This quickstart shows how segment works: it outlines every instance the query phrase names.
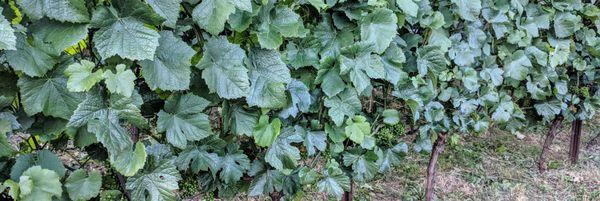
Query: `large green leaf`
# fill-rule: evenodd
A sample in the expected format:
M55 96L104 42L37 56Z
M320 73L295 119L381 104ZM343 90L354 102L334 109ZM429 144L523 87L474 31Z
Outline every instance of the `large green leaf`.
M243 175L245 171L249 168L250 162L247 156L241 151L237 150L237 146L229 146L227 149L227 153L223 156L221 162L221 166L220 179L226 183L233 183L239 181Z
M115 67L116 72L114 73L110 70L105 71L103 75L105 79L106 86L108 90L112 93L120 94L126 97L130 97L134 90L135 85L134 84L136 77L132 70L127 68L124 64L120 64Z
M378 167L376 163L375 163L378 158L376 154L371 151L364 154L359 154L345 153L343 156L343 161L345 166L351 166L353 170L354 174L354 178L359 181L364 182L368 181L374 178L375 175L378 171Z
M1 7L0 9L0 50L16 50L16 37L9 21L1 14L3 9Z
M269 121L269 117L265 115L261 115L253 131L253 136L256 144L263 147L269 147L275 140L279 136L281 129L281 121L277 118L273 119L270 124Z
M19 181L19 177L28 169L34 166L39 166L42 168L47 169L53 171L60 177L64 176L66 170L62 162L57 155L48 150L41 150L34 153L20 155L15 162L11 169L10 174L10 178L15 181Z
M300 113L308 112L313 101L308 88L304 83L298 80L293 79L287 86L287 90L291 96L291 104L280 112L279 117L286 118L290 116L295 117Z
M147 201L145 200L154 201L161 201L176 200L177 196L175 191L179 189L178 182L182 179L176 167L174 158L169 160L163 161L162 160L161 165L148 172L141 172L135 176L128 179L126 186L131 192L131 199L134 200Z
M340 75L339 67L335 65L336 60L331 57L326 57L321 63L321 65L317 73L317 76L315 82L321 85L321 89L328 97L332 97L345 90L345 84Z
M18 185L20 193L18 197L12 197L17 200L28 201L51 200L53 197L60 198L62 193L61 183L59 177L53 170L43 169L39 166L33 166L25 171L20 177Z
M25 111L29 116L41 112L46 115L65 119L69 119L78 105L83 99L83 95L78 93L69 92L67 88L67 78L63 75L62 71L65 67L61 67L49 72L47 76L36 78L34 77L24 76L20 78L17 84L19 86L23 104Z
M138 141L133 149L128 149L120 151L117 155L112 155L108 158L110 162L117 171L125 176L132 176L136 174L139 170L143 168L146 161L147 157L145 149L144 144Z
M227 0L205 0L195 7L193 11L192 16L194 20L201 28L214 35L218 35L222 31L224 30L225 23L228 19L230 14L235 13L235 7Z
M237 45L229 43L225 37L216 37L214 38L210 38L203 48L204 48L204 54L202 60L198 63L198 67L203 70L202 77L205 81L211 93L216 92L221 98L231 99L240 98L245 96L249 93L250 85L248 74L248 70L244 66L245 51Z
M258 31L257 36L261 47L268 49L277 49L283 42L283 37L304 37L308 31L304 27L302 19L298 14L288 7L279 7L281 6L274 7L272 0L267 5L263 6L259 15L261 22L258 26Z
M371 127L369 123L367 122L365 117L361 116L354 116L354 118L348 118L346 121L345 133L348 138L353 141L359 144L362 144L366 136L371 135Z
M99 194L102 183L102 175L97 171L92 171L88 173L82 169L78 169L72 173L65 181L65 187L69 195L69 199L77 201L82 200L89 200L95 197Z
M281 133L269 148L266 153L265 157L265 161L269 163L273 167L278 170L283 172L285 174L289 174L296 166L299 159L300 161L300 151L296 147L291 145L291 143L299 143L303 141L302 136L298 134L293 127L287 127L282 129Z
M282 189L283 183L283 179L284 175L280 171L274 170L268 170L261 174L256 176L252 181L249 188L248 196L257 196L270 193L270 192L279 191Z
M100 56L103 60L116 55L133 60L145 60L143 59L153 60L155 52L159 44L160 35L157 31L144 25L147 24L159 24L163 21L161 17L155 14L149 6L141 1L133 0L114 1L112 6L108 7L99 7L94 11L91 23L92 27L100 28L94 35L93 42Z
M23 12L30 18L34 20L38 20L45 16L52 19L64 22L72 22L76 23L85 22L89 21L89 14L86 7L84 0L16 0L17 4L21 7Z
M402 142L398 144L391 148L384 150L379 150L376 152L378 157L377 162L379 166L379 172L382 173L386 172L392 169L393 166L400 165L402 157L407 154L408 150L408 148L407 144Z
M22 34L17 34L16 46L16 50L8 50L5 54L8 62L13 69L24 72L27 76L43 76L47 72L53 68L58 62L54 55L49 54L42 49L37 46L37 44L33 45L28 42L26 36Z
M166 132L167 141L178 148L185 148L187 145L187 141L197 141L207 137L212 134L209 117L202 112L207 107L210 102L202 98L192 94L187 94L183 95L179 94L174 94L168 98L165 104L164 110L162 110L158 113L157 128L158 132Z
M564 12L560 12L555 15L554 21L554 25L555 35L560 38L564 38L570 36L577 31L582 27L581 21L581 17L576 15L574 15L571 13Z
M49 47L53 54L58 54L68 48L75 45L79 42L85 39L88 35L88 24L76 24L64 22L60 22L49 20L38 20L30 27L33 37L37 40L41 41L45 45Z
M375 47L370 43L362 42L342 49L342 55L339 60L340 64L340 70L341 74L349 76L354 86L359 94L367 93L366 90L370 90L372 88L371 79L381 79L385 78L385 70L381 58L375 54L371 54Z
M87 60L81 60L81 63L74 63L68 66L64 71L65 74L68 78L67 83L67 87L69 91L74 92L81 92L88 91L99 82L104 79L103 73L104 72L100 69L94 72L92 72L96 65L92 62Z
M350 178L339 168L339 164L333 160L330 160L325 167L323 171L323 178L317 183L317 187L320 192L325 192L330 195L334 196L338 199L341 199L345 191L350 189Z
M359 112L362 107L361 103L356 92L352 89L347 88L342 92L336 96L331 98L326 98L324 104L325 106L329 108L328 113L333 121L337 126L341 126L344 121L345 116L353 117L355 113Z
M221 158L215 153L210 153L205 150L201 147L195 147L193 148L187 149L180 153L176 161L176 163L179 169L185 171L191 168L191 172L197 173L200 171L206 171L210 170L213 174L213 176L216 175L220 168L221 164Z
M403 65L406 61L405 55L400 47L395 44L391 44L385 52L381 57L384 69L385 69L385 79L394 85L403 84L407 82L409 78L408 73L404 72Z
M251 84L249 93L246 100L250 106L257 106L263 108L283 108L287 103L287 96L285 92L285 85L291 81L290 71L287 67L285 63L281 60L280 55L277 51L255 48L250 51L247 65L250 70L250 80Z
M79 104L73 115L71 117L68 124L69 127L81 127L87 124L87 130L96 135L96 139L106 147L109 153L109 158L111 163L118 171L127 176L131 176L144 166L146 156L145 149L142 143L137 143L134 149L134 144L130 137L130 135L126 129L121 126L121 119L126 119L135 125L142 126L141 118L138 101L141 101L141 97L136 93L129 98L117 95L112 96L109 101L105 101L98 90L91 90L87 95L85 100Z
M319 52L322 58L331 57L337 58L339 55L342 47L344 47L353 43L354 37L352 33L348 30L337 30L332 26L334 25L330 22L331 18L327 18L317 25L314 30L314 36L317 40L320 50Z
M179 16L180 6L180 2L181 4L182 0L147 0L147 2L157 14L166 19L164 23L164 25L168 26L169 27L175 27L177 20Z
M419 9L419 5L412 0L396 0L396 5L406 14L412 17L417 17L417 14Z
M226 104L224 108L224 113L228 116L224 116L224 127L229 128L233 134L241 135L252 136L253 131L258 121L259 115L257 112L249 111L237 105Z
M307 130L300 126L295 126L295 132L300 134L304 139L303 138L303 143L307 150L308 155L313 155L318 151L325 151L325 150L327 146L327 137L324 131L313 131Z
M397 18L395 14L391 10L387 9L378 9L362 18L360 23L361 27L361 40L373 44L375 48L374 52L378 53L382 53L386 50L390 43L397 33L396 29L398 28L397 23Z
M477 20L482 8L482 4L481 0L452 0L451 2L457 6L457 12L462 19L469 21L475 21Z
M169 31L161 31L160 33L159 46L156 51L156 54L153 60L144 60L140 61L140 65L143 67L142 74L150 88L154 90L159 88L163 90L185 90L189 88L191 76L191 60L195 53L195 51L184 42Z
M425 46L417 50L417 54L418 56L416 61L417 63L417 69L420 75L426 75L430 71L434 73L438 73L446 69L447 62L444 53L439 46Z
M518 50L511 55L507 58L506 59L504 63L504 76L507 77L520 81L525 79L529 72L532 65L530 61L527 57L522 50Z

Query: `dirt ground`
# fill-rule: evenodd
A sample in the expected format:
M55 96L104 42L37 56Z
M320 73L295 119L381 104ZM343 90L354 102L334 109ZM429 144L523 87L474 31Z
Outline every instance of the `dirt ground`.
M480 136L472 136L462 137L458 144L448 146L443 156L439 162L435 192L438 200L600 200L600 143L586 150L586 143L593 137L597 135L599 130L598 121L584 126L584 131L582 141L582 148L578 165L571 165L568 161L568 154L570 135L570 125L564 125L561 132L555 139L548 157L550 170L541 176L537 170L537 159L541 150L541 145L545 131L543 127L536 131L532 129L530 133L517 135L493 130ZM424 177L428 159L428 155L417 155L413 154L402 165L380 179L360 187L359 191L366 200L421 200L424 193L423 189Z

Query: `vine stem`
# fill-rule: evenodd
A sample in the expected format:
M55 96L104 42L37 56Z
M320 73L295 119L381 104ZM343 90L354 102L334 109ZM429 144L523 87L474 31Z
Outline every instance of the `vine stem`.
M343 195L341 200L344 201L351 201L353 200L354 186L354 180L351 180L350 186L350 190L349 191L345 191Z
M35 146L36 150L38 150L42 149L42 148L37 140L35 135L31 135L31 138Z
M572 135L570 143L570 149L569 153L570 159L571 164L573 165L577 164L579 156L580 145L580 141L582 129L583 121L579 119L578 119L574 121L573 120L571 131Z
M543 144L542 146L542 150L539 157L538 164L538 169L540 173L544 173L547 169L546 158L546 154L549 150L552 143L556 135L558 130L560 129L562 121L564 120L563 116L557 116L552 122L551 126L547 134Z
M443 153L445 147L447 135L447 133L440 133L433 146L433 150L432 150L427 170L427 174L425 188L425 196L427 201L432 201L434 196L434 191L436 171L436 167L439 156Z
M117 172L113 171L113 172L116 176L117 179L119 183L119 188L120 186L121 190L128 201L131 201L131 196L126 187L126 181L125 177L121 174Z

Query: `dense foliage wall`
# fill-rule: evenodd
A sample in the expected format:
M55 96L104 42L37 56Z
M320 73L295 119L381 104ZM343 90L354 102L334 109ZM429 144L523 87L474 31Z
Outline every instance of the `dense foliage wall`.
M596 1L565 0L549 1L503 0L80 0L0 0L0 165L4 191L2 195L18 200L88 200L100 196L106 199L155 200L174 200L182 196L180 189L185 180L198 181L200 191L224 198L242 195L291 199L300 198L304 192L318 190L335 199L347 197L353 183L364 183L400 164L409 150L438 153L447 135L481 133L493 126L515 132L532 123L545 123L554 120L580 121L592 118L600 106L600 39L598 34L600 11ZM406 135L414 135L414 141L404 142L398 139Z

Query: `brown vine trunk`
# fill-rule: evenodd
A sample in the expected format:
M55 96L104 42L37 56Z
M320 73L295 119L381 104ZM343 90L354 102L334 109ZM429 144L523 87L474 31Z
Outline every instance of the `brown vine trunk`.
M116 176L120 187L123 194L128 201L131 201L131 197L129 192L126 188L126 178L121 174L115 171L114 173Z
M571 128L572 135L570 145L569 157L572 165L577 164L579 156L580 145L580 141L582 129L583 121L578 119L579 120L575 120L572 124L572 130Z
M538 162L538 169L540 173L544 173L547 169L546 158L546 154L550 148L550 146L555 137L557 132L561 126L561 125L563 118L562 116L557 116L552 122L543 144L541 153Z
M353 193L354 185L354 181L351 181L350 186L350 191L345 191L343 195L341 200L344 201L352 201L353 199Z
M439 156L439 155L443 153L446 142L447 133L440 133L433 146L427 170L426 184L425 189L425 193L426 201L432 201L434 197L434 191L436 171L436 166Z

